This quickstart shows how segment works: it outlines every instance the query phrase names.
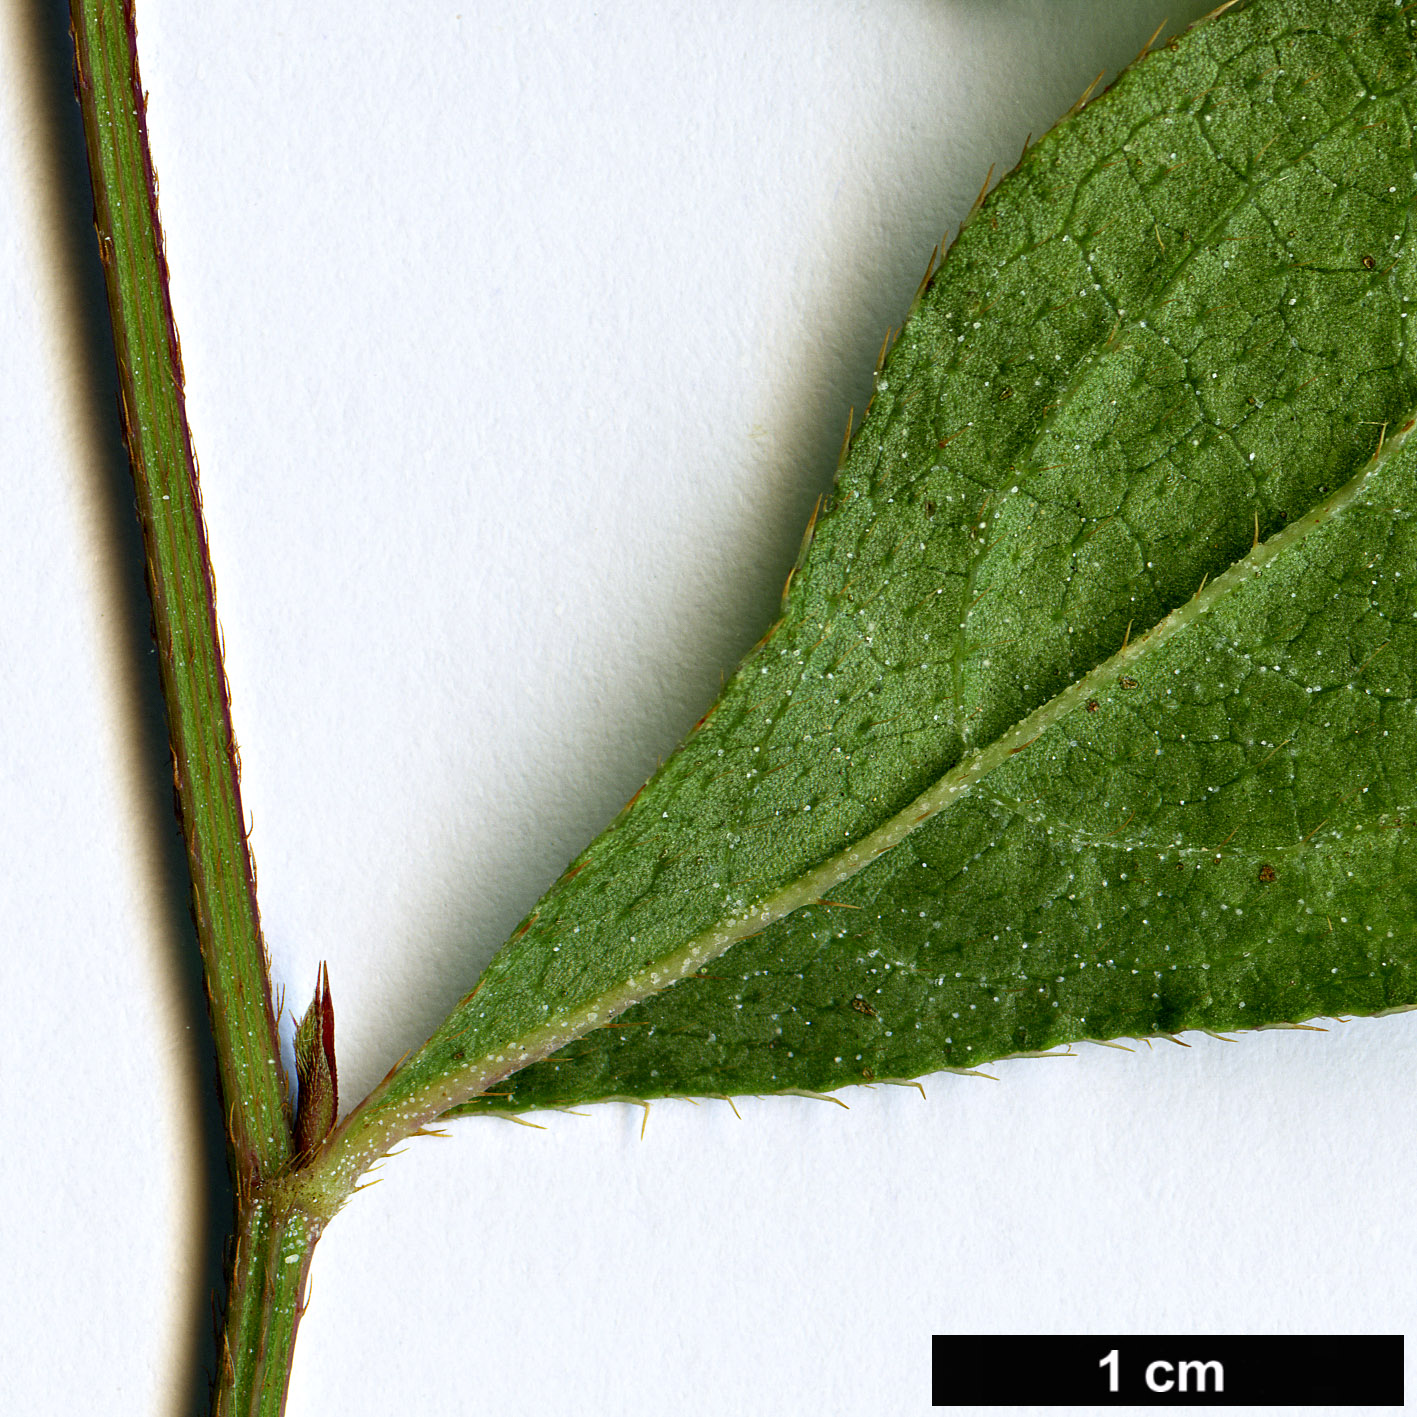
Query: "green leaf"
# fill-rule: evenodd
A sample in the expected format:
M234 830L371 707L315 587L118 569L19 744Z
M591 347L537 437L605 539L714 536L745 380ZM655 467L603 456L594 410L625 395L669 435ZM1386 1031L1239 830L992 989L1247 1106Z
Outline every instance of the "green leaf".
M384 1087L378 1110L456 1103L507 1077L461 1110L516 1109L623 1096L826 1088L976 1063L1086 1038L1293 1023L1320 1013L1372 1013L1417 1003L1411 822L1416 810L1414 454L1401 446L1417 403L1405 323L1417 262L1406 241L1416 183L1412 16L1386 1L1260 0L1153 54L1037 144L980 208L906 321L771 629L694 733L543 899L448 1020Z

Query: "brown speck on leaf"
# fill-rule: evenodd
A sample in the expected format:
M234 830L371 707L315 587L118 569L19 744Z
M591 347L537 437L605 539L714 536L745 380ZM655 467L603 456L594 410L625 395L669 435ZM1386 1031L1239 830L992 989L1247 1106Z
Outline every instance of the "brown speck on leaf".
M1261 883L1268 884L1272 883L1277 880L1277 874L1272 865L1265 863L1260 866L1258 874L1258 878Z
M1133 678L1129 676L1123 676L1119 681L1120 687L1125 690L1130 690L1138 687L1138 682Z
M872 1017L877 1017L877 1013L875 1009L860 996L853 998L850 1002L850 1007L859 1013Z
M1098 701L1095 699L1090 699L1087 701L1086 708L1087 712L1092 713L1098 711L1100 706Z
M1375 269L1376 263L1375 259L1371 256L1365 255L1362 259L1361 263L1365 269L1370 270Z

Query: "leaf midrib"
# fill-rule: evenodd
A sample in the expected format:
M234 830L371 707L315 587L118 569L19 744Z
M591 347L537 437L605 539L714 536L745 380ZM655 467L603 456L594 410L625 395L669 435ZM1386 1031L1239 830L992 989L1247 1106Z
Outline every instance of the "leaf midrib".
M461 1041L481 1031L473 1000L482 985L466 996L413 1059L397 1067L329 1142L320 1164L320 1189L340 1196L387 1146L573 1040L612 1021L616 1015L692 973L717 956L801 908L816 903L872 864L1026 748L1129 666L1147 663L1166 641L1214 607L1234 589L1357 497L1381 456L1331 496L1224 571L1182 606L1174 606L1150 631L1094 666L978 750L954 762L927 790L864 837L762 896L750 910L722 902L717 920L678 946L543 1024L528 1026L518 1035L492 1044ZM1163 280L1136 292L1129 331L1182 282L1201 252L1255 204L1255 195L1355 122L1352 107L1305 141L1290 128L1298 152L1272 175L1250 172L1201 237L1181 250ZM1089 387L1088 371L1116 347L1113 339L1094 337L1064 376L1058 406L1018 442L1024 465ZM500 1004L538 1002L536 986L526 972L499 973ZM870 468L865 478L852 477L851 499L875 490ZM941 378L968 352L962 344L938 373ZM989 556L983 546L970 561L971 578ZM1076 222L1078 188L1060 231ZM1094 254L1079 239L1077 252L1090 270ZM1077 670L1102 652L1094 643ZM1153 603L1157 615L1173 600L1171 595ZM1395 438L1383 452L1392 457L1401 443ZM1117 299L1104 294L1107 307L1116 312ZM462 1046L477 1051L464 1061Z
M1354 504L1373 475L1395 457L1417 425L1417 416L1409 416L1399 433L1384 439L1374 457L1350 480L1300 518L1285 526L1219 575L1207 581L1192 598L1013 725L990 744L960 762L874 831L765 897L742 915L729 917L563 1017L470 1062L426 1089L432 1116L443 1113L616 1017L619 1013L687 977L730 948L804 906L820 904L827 892L863 871L1020 752L1027 750L1054 725L1131 669L1138 669L1170 640L1212 610L1249 579L1263 573L1280 555L1302 543L1318 527Z

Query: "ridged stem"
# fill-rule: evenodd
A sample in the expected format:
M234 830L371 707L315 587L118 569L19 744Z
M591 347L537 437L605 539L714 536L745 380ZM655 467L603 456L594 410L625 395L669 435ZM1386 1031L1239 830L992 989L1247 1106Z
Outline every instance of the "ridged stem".
M131 462L171 746L177 803L192 880L192 905L208 995L237 1201L239 1233L229 1274L227 1330L216 1397L219 1412L274 1417L282 1411L306 1273L319 1227L298 1208L273 1202L268 1186L289 1173L293 1151L291 1122L239 786L239 762L231 721L196 464L185 412L181 355L170 302L131 0L70 0L78 96L83 114L98 237L115 342L123 428Z
M226 1326L214 1410L218 1417L281 1417L284 1409L296 1331L303 1312L306 1277L321 1226L301 1209L262 1197L244 1208L230 1275Z
M95 203L95 219L113 326L125 434L134 480L172 750L176 793L192 879L192 902L205 973L236 1178L243 1192L285 1169L291 1154L290 1121L248 847L195 459L186 419L180 351L170 304L153 169L148 151L144 97L138 73L132 5L121 0L71 0L71 19L76 51L76 86L83 114Z

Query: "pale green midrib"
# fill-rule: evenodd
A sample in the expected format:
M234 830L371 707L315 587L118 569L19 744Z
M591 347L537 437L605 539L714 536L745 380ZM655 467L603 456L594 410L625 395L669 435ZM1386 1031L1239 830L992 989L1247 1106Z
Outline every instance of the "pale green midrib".
M1324 523L1353 505L1375 474L1399 452L1417 424L1411 416L1356 475L1324 501L1262 543L1222 573L1206 582L1191 599L1018 722L992 743L958 765L874 831L766 897L740 915L728 917L555 1021L447 1071L438 1079L398 1094L399 1068L337 1132L312 1170L311 1187L330 1196L345 1193L361 1173L392 1145L511 1074L542 1059L701 968L733 946L804 906L819 903L830 891L874 863L926 822L966 795L990 773L1027 748L1064 717L1145 660ZM419 1064L451 1024L467 1024L470 998L409 1062Z

